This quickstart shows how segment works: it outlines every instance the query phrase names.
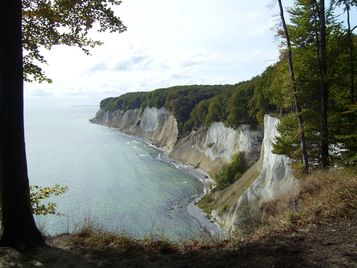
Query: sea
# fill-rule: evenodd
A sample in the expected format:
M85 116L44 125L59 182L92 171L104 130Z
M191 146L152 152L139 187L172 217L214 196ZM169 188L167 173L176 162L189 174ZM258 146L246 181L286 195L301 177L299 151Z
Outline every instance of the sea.
M55 202L60 215L35 216L36 221L41 231L47 235L75 232L86 226L90 226L117 233L124 233L137 238L155 237L173 240L196 239L207 234L222 235L221 230L204 216L203 212L194 205L194 201L203 194L204 184L192 171L170 160L163 152L149 144L144 140L125 134L116 129L90 123L88 119L93 118L99 107L96 106L25 106L25 136L30 184L45 187L51 187L57 184L68 187L68 192L45 200L44 202Z

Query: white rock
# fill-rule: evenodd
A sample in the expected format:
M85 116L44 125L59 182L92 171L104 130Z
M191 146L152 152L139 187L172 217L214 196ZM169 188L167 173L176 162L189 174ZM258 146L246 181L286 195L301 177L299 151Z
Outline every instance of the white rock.
M133 109L125 111L120 110L112 111L105 111L101 109L97 112L96 117L91 120L93 122L117 128L126 133L147 139L154 144L169 152L171 151L177 139L178 132L177 123L173 115L163 107L159 109L152 107L146 107L143 111L140 109Z
M260 174L251 185L239 198L234 206L229 209L229 212L224 215L219 215L218 211L214 211L213 215L226 230L231 231L237 230L242 222L246 220L247 214L259 211L262 203L278 198L280 196L292 193L298 190L298 182L294 177L290 165L290 159L286 156L273 154L272 151L273 147L272 143L279 134L276 128L279 122L279 119L265 114L264 121L264 137L262 145L261 156L262 166Z

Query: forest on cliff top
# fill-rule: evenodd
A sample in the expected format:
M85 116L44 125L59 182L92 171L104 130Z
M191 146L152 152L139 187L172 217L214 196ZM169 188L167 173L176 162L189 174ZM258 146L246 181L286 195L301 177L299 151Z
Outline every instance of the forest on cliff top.
M279 129L281 136L276 141L274 152L287 155L294 159L297 167L302 167L304 160L308 160L309 167L325 166L332 163L347 165L355 165L357 161L357 121L356 86L355 77L357 73L357 54L354 50L357 46L357 38L350 24L350 9L357 5L354 1L332 1L323 17L314 2L296 1L296 5L288 10L290 22L283 27L279 27L277 34L281 41L280 60L267 68L263 73L249 80L232 85L200 85L178 86L146 92L128 93L118 97L105 99L99 104L102 109L112 111L117 109L124 110L148 107L165 108L171 111L178 122L179 136L184 136L193 130L203 126L208 126L213 122L222 121L228 127L237 128L240 124L262 125L264 114L271 113L281 118ZM347 24L340 20L340 8L344 8ZM301 133L303 133L305 147L301 148Z

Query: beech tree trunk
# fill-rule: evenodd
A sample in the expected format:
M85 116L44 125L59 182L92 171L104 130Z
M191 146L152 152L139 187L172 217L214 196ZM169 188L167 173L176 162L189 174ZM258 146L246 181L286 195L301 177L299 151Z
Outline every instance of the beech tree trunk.
M318 5L319 9L318 11L319 21L319 32L320 36L319 49L319 58L320 80L320 118L321 116L320 127L321 141L320 146L321 166L324 168L328 166L328 124L327 120L328 112L328 94L327 71L327 64L326 41L326 30L325 7L325 0L320 0Z
M350 20L350 5L346 4L347 18L347 22L348 26L347 33L348 37L350 62L350 74L351 78L350 91L351 104L354 104L355 102L354 89L354 66L353 51L353 47L352 32Z
M297 97L298 91L296 83L294 67L292 53L292 49L290 37L288 29L286 23L284 15L284 10L282 4L282 0L278 0L280 12L280 15L282 23L287 44L288 52L288 60L292 90L293 94L295 110L297 117L298 124L300 135L301 147L302 153L303 169L304 173L308 173L309 165L308 160L306 140L305 138L304 123L303 118L301 113L302 111L301 106L299 102Z
M29 185L25 149L24 132L23 99L23 67L22 46L21 25L22 9L21 0L11 0L9 1L1 0L0 9L0 123L1 127L0 136L0 183L2 224L3 232L0 243L4 246L9 246L21 250L37 245L43 242L43 238L37 228L32 213L32 209L30 201Z

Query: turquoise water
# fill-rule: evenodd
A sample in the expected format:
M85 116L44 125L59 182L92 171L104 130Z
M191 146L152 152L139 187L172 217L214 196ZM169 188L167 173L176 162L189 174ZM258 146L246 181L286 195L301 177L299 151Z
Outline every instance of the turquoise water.
M142 237L146 235L162 235L172 238L178 238L194 236L202 232L199 222L187 212L186 205L192 197L200 195L203 191L203 185L199 180L183 170L175 168L173 164L159 160L161 152L140 140L123 134L117 130L89 123L88 119L93 117L98 107L94 106L76 106L72 107L29 107L25 109L25 116L26 142L30 184L42 186L52 186L58 184L69 187L68 192L52 199L58 206L58 211L65 216L40 216L35 218L43 232L52 235L77 230L87 219L93 224L110 231L125 232L137 237Z

